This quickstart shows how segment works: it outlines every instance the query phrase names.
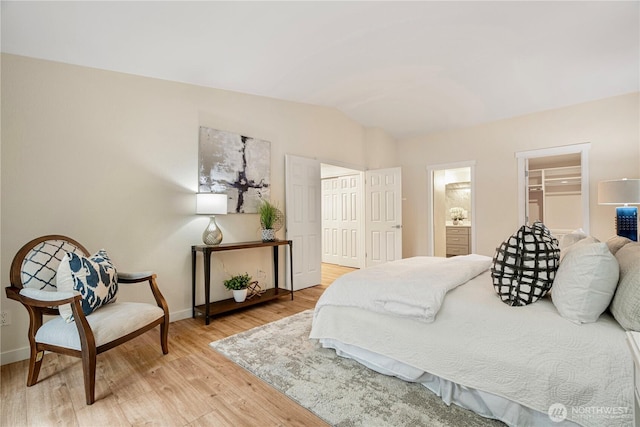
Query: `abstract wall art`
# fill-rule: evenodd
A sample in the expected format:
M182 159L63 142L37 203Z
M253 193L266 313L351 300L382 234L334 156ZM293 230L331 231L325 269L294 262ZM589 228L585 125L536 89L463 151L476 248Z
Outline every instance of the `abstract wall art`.
M261 199L270 200L270 142L229 132L204 127L200 127L199 136L199 192L225 193L228 197L228 213L256 213Z

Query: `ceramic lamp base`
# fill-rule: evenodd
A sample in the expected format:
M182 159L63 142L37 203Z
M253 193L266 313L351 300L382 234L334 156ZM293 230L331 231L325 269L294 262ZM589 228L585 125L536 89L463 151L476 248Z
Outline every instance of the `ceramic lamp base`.
M203 242L207 245L219 245L222 241L223 235L217 224L215 220L215 216L211 216L210 221L208 227L204 231L202 236Z

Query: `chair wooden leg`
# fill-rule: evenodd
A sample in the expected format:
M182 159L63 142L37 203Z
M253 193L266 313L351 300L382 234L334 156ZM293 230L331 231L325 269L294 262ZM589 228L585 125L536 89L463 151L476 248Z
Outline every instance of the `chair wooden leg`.
M168 354L169 350L168 349L168 335L169 323L168 319L164 319L166 320L160 325L160 337L162 350L163 354Z
M95 385L96 363L96 351L94 347L88 351L83 352L82 359L83 372L84 380L86 403L88 405L92 405L95 401Z
M29 364L29 369L27 382L27 386L31 386L37 383L37 381L42 363L44 354L44 351L39 351L32 347Z

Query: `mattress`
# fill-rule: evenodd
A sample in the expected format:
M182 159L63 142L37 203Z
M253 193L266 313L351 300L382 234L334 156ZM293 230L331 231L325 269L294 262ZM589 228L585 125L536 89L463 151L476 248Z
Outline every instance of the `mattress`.
M585 426L630 426L633 420L632 363L626 347L624 329L606 312L596 323L578 325L562 318L548 298L524 307L511 307L501 302L493 290L490 273L486 272L448 293L434 322L429 324L406 318L396 317L352 307L326 306L316 311L310 338L322 340L328 346L346 345L341 351L367 364L384 362L386 373L408 380L421 382L421 376L427 374L452 385L498 397L542 414L564 408L559 414L567 420ZM502 420L501 414L482 414ZM506 417L507 424L520 425ZM556 424L548 416L549 426Z

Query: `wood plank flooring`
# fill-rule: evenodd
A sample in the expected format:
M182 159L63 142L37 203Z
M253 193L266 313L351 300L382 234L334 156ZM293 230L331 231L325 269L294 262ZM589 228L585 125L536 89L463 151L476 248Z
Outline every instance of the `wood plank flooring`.
M45 356L38 384L26 388L28 361L23 361L1 366L1 426L129 426L150 425L185 426L326 426L323 421L307 410L211 349L208 343L314 307L321 294L338 276L354 269L323 263L322 284L295 292L293 301L284 298L240 311L217 317L207 327L201 317L172 322L169 331L169 354L162 356L157 328L127 343L98 356L96 380L96 402L88 407L85 403L81 364L79 359L50 353Z

